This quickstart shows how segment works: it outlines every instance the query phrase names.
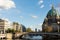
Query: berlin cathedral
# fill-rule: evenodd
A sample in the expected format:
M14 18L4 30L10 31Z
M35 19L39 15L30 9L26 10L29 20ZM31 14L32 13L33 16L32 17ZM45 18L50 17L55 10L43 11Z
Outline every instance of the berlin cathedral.
M52 7L48 12L46 18L45 18L43 23L42 26L42 31L45 32L60 32L60 15L54 7L53 5Z

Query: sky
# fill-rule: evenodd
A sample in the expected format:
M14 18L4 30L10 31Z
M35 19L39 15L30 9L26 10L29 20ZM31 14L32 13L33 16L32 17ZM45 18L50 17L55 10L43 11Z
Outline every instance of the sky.
M34 30L36 28L42 30L42 26L41 26L43 23L44 19L46 16L48 12L51 8L52 3L53 4L55 8L59 11L60 11L60 0L0 0L0 18L2 18L8 20L12 22L20 22L18 23L23 24L27 29L29 27L33 29Z

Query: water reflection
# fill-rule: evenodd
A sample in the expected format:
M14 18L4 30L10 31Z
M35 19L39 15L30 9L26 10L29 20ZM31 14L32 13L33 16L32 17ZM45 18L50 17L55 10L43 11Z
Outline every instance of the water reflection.
M1 40L60 40L60 39L0 39Z
M60 40L60 39L54 39L56 38L52 39L41 39L44 40Z
M44 38L41 36L34 36L30 37L27 37L26 39L26 37L22 39L0 39L1 40L60 40L60 39L54 38L53 39L49 38Z

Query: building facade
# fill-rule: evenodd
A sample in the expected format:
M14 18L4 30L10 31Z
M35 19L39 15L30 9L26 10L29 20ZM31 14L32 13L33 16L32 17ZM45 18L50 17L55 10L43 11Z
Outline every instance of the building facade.
M54 7L53 5L52 7L48 12L46 18L45 18L43 23L42 26L42 31L45 32L59 32L60 30L60 13L59 15L57 11Z
M8 21L6 20L0 19L0 33L5 33L5 32L7 28L8 27L9 27Z
M6 33L6 31L8 28L13 29L18 32L18 31L21 32L26 32L26 29L24 25L20 24L17 22L10 23L10 21L4 19L0 19L0 32L1 34Z
M16 22L13 22L13 26L12 24L14 30L17 31L18 31L22 32L22 28L20 24Z
M26 32L26 27L25 26L21 24L22 30L22 32Z

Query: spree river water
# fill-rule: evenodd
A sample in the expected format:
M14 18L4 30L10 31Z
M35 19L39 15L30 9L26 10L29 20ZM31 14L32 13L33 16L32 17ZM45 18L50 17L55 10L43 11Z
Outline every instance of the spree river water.
M31 37L29 39L29 37L22 39L0 39L1 40L60 40L60 39L54 39L56 38L50 39L43 39L43 37L41 36L35 36Z
M22 39L0 39L3 40L42 40L42 36L34 36L32 37L26 37Z

